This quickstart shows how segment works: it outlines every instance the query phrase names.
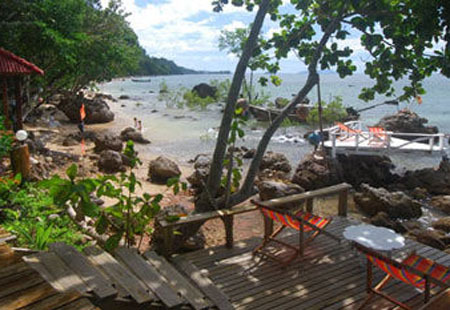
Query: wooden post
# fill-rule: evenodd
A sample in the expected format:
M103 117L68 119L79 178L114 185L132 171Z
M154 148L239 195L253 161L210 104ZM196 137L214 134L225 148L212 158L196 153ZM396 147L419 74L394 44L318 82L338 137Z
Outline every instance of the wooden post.
M264 237L266 241L267 241L270 236L272 235L273 231L273 220L269 218L266 216L264 216Z
M425 285L424 300L425 305L430 299L430 282L428 274L427 276L426 274L424 278L425 280Z
M299 242L299 248L300 256L303 257L304 253L304 221L301 217L300 221L300 225Z
M310 213L312 213L313 209L313 198L309 198L307 199L306 200L306 211Z
M21 79L19 76L16 80L15 87L15 93L16 105L15 109L16 115L16 130L20 130L23 129L23 122L22 117L23 119L22 106L23 102L22 101L22 86Z
M173 226L163 227L164 248L163 254L166 258L170 258L171 253L172 255L173 236Z
M9 112L8 98L7 89L7 80L5 76L2 80L2 84L3 102L3 109L4 123L7 130L9 130L12 128L10 127Z
M344 189L346 190L342 190L339 194L338 211L338 215L340 216L347 217L348 201L348 189Z
M14 174L16 174L20 173L22 177L22 179L27 179L30 175L30 157L29 152L28 145L21 145L19 146L14 148L11 152L11 162L13 169Z
M233 232L233 223L234 219L233 215L228 215L230 216L224 216L223 215L222 220L224 224L226 237L226 247L228 248L232 248L233 246L234 241Z

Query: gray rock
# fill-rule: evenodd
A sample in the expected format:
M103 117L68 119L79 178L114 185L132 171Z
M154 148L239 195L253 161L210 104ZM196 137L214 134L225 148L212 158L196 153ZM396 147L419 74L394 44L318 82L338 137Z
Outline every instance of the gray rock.
M260 166L260 170L268 169L273 170L287 172L291 172L292 168L288 160L284 154L280 153L270 152L269 150L263 157Z
M181 171L175 162L163 156L159 156L159 157L151 161L149 165L148 176L151 181L157 183L166 183L170 178L174 177L178 177L181 175Z
M76 96L69 94L65 94L61 99L58 107L69 119L71 121L75 123L80 123L80 108L83 103L85 107L86 117L83 121L87 124L104 123L110 122L114 120L114 113L110 109L108 105L105 100L100 97L95 97L92 99L84 98L81 94L80 96Z
M355 194L354 197L355 202L360 209L366 214L370 216L374 216L380 212L384 212L388 215L390 219L408 219L417 218L422 215L421 204L417 201L411 198L404 193L399 191L395 192L390 192L383 188L375 188L363 183L361 186L361 192Z
M430 204L431 205L439 209L445 213L449 215L450 215L450 195L442 195L438 196L435 196L431 199Z
M450 217L443 217L445 218L441 218L438 220L433 222L432 225L433 228L439 230L441 230L447 233L450 233Z
M132 127L126 127L126 128L122 130L120 135L122 140L125 141L131 140L132 141L137 142L135 143L147 144L151 143L149 140L144 138L141 132L140 132L136 129Z
M106 173L115 173L120 171L124 171L125 169L123 165L121 154L115 151L111 150L105 150L100 154L100 158L98 162L98 166L100 170Z
M417 114L407 109L403 109L395 114L383 117L378 124L374 125L376 126L384 128L389 131L404 133L416 133L433 134L438 133L438 128L434 126L425 126L428 122L427 118L422 118ZM406 137L402 137L406 139L411 139L411 137Z
M258 184L259 195L261 200L268 200L276 198L279 198L287 196L302 193L306 190L295 184L287 184L282 182L272 181L263 181ZM298 208L299 204L295 202L294 204L290 204L282 207L291 208Z
M110 133L106 133L108 134L97 135L94 141L95 142L95 146L94 151L98 153L100 153L106 150L112 150L117 152L121 152L123 148L123 144L122 139L118 136Z
M192 92L195 92L201 98L208 98L206 97L216 98L216 96L217 88L209 85L205 83L201 83L193 87Z

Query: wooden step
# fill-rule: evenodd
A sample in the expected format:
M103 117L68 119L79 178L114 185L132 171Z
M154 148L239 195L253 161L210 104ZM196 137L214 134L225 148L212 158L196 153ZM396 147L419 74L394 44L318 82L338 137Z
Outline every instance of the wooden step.
M121 247L115 250L115 256L119 258L123 263L155 293L168 308L170 308L182 305L184 302L166 281L161 274L159 274L151 264L146 261L135 251L131 249Z
M164 257L160 256L153 251L148 251L144 253L144 257L156 268L158 272L166 278L171 286L182 296L190 303L192 307L197 310L207 308L211 306L211 303L206 299L204 294L198 289L187 279L172 266Z
M50 250L54 252L72 271L76 273L91 290L101 299L109 297L117 294L117 290L113 288L111 284L100 271L91 264L90 261L74 248L63 243L53 243L49 245Z
M89 247L84 249L86 256L93 264L95 266L100 269L128 292L135 300L139 304L152 301L156 299L155 295L131 272L121 264L119 264L115 258L108 253L96 247Z
M29 266L35 270L50 284L58 291L63 292L71 291L73 290L83 294L90 291L89 287L83 282L81 278L64 263L55 253L45 252L31 254L22 258Z
M191 278L203 292L207 296L211 299L216 307L221 310L229 310L234 309L233 305L230 302L228 297L207 277L202 275L200 271L192 264L180 256L173 258L173 261L179 270L181 271Z

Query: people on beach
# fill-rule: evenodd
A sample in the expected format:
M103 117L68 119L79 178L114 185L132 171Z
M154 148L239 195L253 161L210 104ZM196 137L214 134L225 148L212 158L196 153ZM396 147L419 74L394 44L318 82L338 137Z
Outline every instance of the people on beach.
M136 117L134 117L134 128L136 128L137 130L138 126L138 121Z
M138 120L138 124L137 128L141 133L143 128L142 125L142 121L140 120Z
M319 132L315 131L311 133L310 133L307 138L309 143L313 145L314 147L314 151L316 151L317 150L319 145L321 141L321 136Z

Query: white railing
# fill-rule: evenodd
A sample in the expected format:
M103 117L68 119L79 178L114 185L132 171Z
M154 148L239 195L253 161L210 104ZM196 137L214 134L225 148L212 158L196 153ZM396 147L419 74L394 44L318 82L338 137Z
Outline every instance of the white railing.
M377 151L389 152L412 151L443 152L445 149L445 138L449 136L442 133L434 134L408 133L386 132L378 133L374 133L361 130L362 126L360 121L345 122L345 125L352 130L345 130L337 126L332 127L328 129L331 146L332 156L335 157L338 148L351 148L358 153L362 147L364 152ZM350 141L355 142L351 144L347 143ZM346 143L339 145L341 141ZM407 141L404 137L408 137Z

